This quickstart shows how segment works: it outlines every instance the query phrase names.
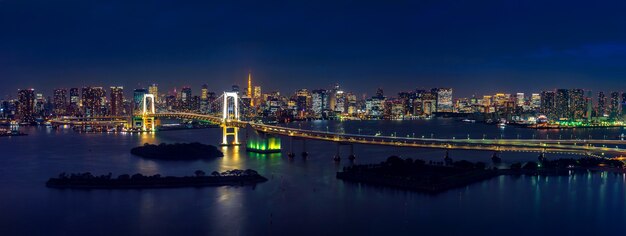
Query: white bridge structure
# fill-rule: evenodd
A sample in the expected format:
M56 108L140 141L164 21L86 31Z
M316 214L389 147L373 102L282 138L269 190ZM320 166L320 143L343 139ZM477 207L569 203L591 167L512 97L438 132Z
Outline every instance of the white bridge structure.
M156 131L156 118L169 118L205 121L218 124L222 127L222 135L221 146L241 145L238 133L241 128L249 127L260 134L287 137L293 140L315 140L333 142L339 145L351 145L355 144L392 146L398 147L424 148L454 150L472 150L502 152L524 152L570 154L600 157L626 157L626 140L622 139L566 139L492 139L478 138L468 139L425 138L351 134L323 131L300 129L259 123L251 121L242 121L240 110L247 105L241 101L237 93L231 92L226 92L220 98L216 99L217 105L221 106L221 114L200 114L180 112L158 112L155 108L155 96L147 93L144 97L142 115L136 120L141 123L141 129L147 132ZM88 117L75 121L65 118L51 121L56 124L86 124ZM99 122L104 117L91 117Z

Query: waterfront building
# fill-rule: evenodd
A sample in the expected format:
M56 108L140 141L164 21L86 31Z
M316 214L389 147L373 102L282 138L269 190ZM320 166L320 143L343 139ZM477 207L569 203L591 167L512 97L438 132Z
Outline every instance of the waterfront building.
M611 119L615 119L619 117L621 112L620 111L621 106L620 105L620 93L616 92L612 92L610 95L609 118L610 117Z
M329 95L327 90L321 89L316 89L318 90L313 90L311 95L312 97L312 107L313 115L318 118L322 117L324 112L330 109L329 102Z
M141 114L143 107L143 103L144 95L148 93L148 92L146 89L142 88L138 89L135 89L133 92L133 114L136 115Z
M84 116L91 117L98 116L102 116L106 114L106 91L101 87L83 87L81 91L82 108Z
M605 94L603 92L599 92L598 95L598 100L596 110L596 117L603 117L607 116L607 102Z
M437 96L437 101L436 108L437 112L453 112L453 103L452 94L453 92L452 88L435 88L437 89L432 89L436 92Z
M114 87L110 87L110 114L114 116L120 116L125 114L123 101L124 103L123 87L121 86L116 86L118 87L112 86Z
M570 100L570 90L568 89L558 89L556 90L555 99L555 111L556 119L562 120L566 120L569 119L570 115L570 110L569 106Z
M23 122L33 122L34 120L35 95L34 89L19 89L18 92L18 99L17 114L18 118Z
M556 119L555 106L555 99L556 95L554 91L543 91L541 95L541 101L540 112L544 114L549 120L553 120Z
M66 113L68 108L67 99L67 90L65 89L59 88L61 89L55 89L53 92L53 98L54 114L58 116L62 116L67 114Z
M585 94L583 89L572 89L569 93L569 118L575 120L580 120L586 118L586 107L587 105L585 99Z
M69 99L68 114L74 116L78 116L80 113L80 106L81 106L79 90L78 88L71 88L69 91Z

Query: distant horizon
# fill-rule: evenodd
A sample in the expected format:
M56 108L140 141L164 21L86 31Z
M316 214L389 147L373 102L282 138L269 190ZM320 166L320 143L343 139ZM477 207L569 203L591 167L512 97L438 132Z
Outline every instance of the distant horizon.
M607 95L613 92L617 92L621 94L625 92L624 90L592 90L576 87L569 87L549 88L532 91L504 91L498 90L495 92L476 92L469 94L463 94L459 95L456 88L452 86L418 87L410 89L395 91L390 91L382 87L374 87L368 92L356 92L344 86L340 83L337 83L343 91L352 93L359 97L363 95L369 96L373 96L376 92L378 88L382 88L385 96L390 97L397 97L398 93L415 91L420 89L428 91L433 88L453 88L453 98L470 98L473 96L480 98L487 95L494 95L500 93L515 95L517 93L524 93L525 97L535 93L539 94L545 91L554 91L558 89L583 89L585 92L590 91L595 95L602 91ZM16 89L14 93L2 96L1 101L8 98L13 99L17 97L17 91L20 89L34 89L36 93L43 90L44 96L52 96L54 89L64 89L68 90L72 88L95 87L102 87L108 92L111 87L123 86L125 96L132 96L133 90L138 89L146 89L153 84L157 84L159 89L159 94L166 94L177 88L178 92L181 88L188 87L192 88L192 95L197 95L204 84L196 85L192 85L164 86L160 83L145 83L145 85L140 85L136 87L131 87L124 85L117 84L109 85L102 85L98 84L78 86L67 86L44 89L40 89L36 87L29 87ZM322 86L314 87L300 88L288 91L284 91L275 89L267 89L263 85L255 84L253 78L253 86L261 86L262 93L266 93L278 91L285 96L291 95L300 89L306 89L310 91L318 89L332 89L333 84L323 87ZM247 86L247 82L242 82L237 84L233 84L222 89L216 89L207 83L209 91L218 94L227 91L231 91L232 85L238 85L241 92L245 93L245 89ZM107 93L107 97L110 95Z

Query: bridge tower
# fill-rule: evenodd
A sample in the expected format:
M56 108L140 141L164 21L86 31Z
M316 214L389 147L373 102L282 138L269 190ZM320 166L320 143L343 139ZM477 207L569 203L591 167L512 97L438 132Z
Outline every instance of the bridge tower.
M155 121L155 117L150 115L155 115L155 98L153 94L144 94L143 100L142 121L142 131L155 131L156 129ZM151 99L150 105L148 108L148 99Z
M239 98L237 92L224 92L223 99L222 123L221 125L223 129L222 146L240 145L238 137L238 129L239 129L236 125L232 125L231 121L240 121L238 105ZM228 143L228 136L233 136L233 143ZM229 98L232 98L232 101L229 106Z

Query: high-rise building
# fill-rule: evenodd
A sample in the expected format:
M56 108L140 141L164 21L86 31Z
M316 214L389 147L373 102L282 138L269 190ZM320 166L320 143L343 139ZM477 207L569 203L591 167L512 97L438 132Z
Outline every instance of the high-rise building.
M78 116L80 113L80 105L81 107L80 100L80 96L79 89L77 88L71 88L69 91L70 96L69 99L68 113L73 116Z
M158 84L152 84L148 89L149 94L155 95L154 96L155 102L158 103L159 103L159 95Z
M570 98L570 90L566 89L558 89L556 90L555 99L555 110L556 118L559 119L569 119L570 115L570 110L569 106Z
M82 106L83 114L88 117L101 116L106 115L106 91L101 87L83 87L81 93Z
M148 92L146 89L142 88L138 89L135 89L133 92L133 106L132 104L133 114L136 115L141 114L143 107L143 103L144 95L148 93Z
M181 105L183 110L191 110L192 108L192 91L190 87L183 87L181 90Z
M325 111L329 110L329 95L327 90L322 89L312 90L312 108L313 114L317 117L321 117Z
M621 106L620 105L620 94L617 92L612 92L610 95L610 107L609 117L613 119L615 119L619 117L621 112L620 111Z
M607 115L607 110L606 97L604 93L603 92L599 92L598 95L598 100L596 110L596 116L599 117L603 117Z
M203 84L201 90L201 94L200 99L203 100L207 100L208 98L208 86L207 84Z
M453 91L452 88L438 88L432 90L437 93L437 103L436 108L437 112L453 112L453 102L452 95Z
M516 96L516 105L517 107L521 107L524 106L525 100L525 94L523 93L517 93Z
M533 93L532 95L531 93L531 100L530 105L531 109L537 110L535 109L540 109L541 105L541 95L537 93Z
M551 120L556 119L555 106L555 99L556 95L554 91L543 91L541 94L541 99L540 112L542 113Z
M124 100L123 91L123 87L121 86L117 86L119 87L110 87L110 114L114 116L120 116L124 114L124 106L123 104Z
M66 115L66 112L68 108L67 99L67 90L65 89L55 89L53 93L54 114L58 116Z
M46 101L42 93L36 93L35 96L35 107L34 111L36 115L40 115L40 116L44 115L45 111L45 107Z
M20 89L18 92L18 99L17 114L19 119L23 122L30 122L34 121L35 96L34 89Z
M569 111L570 115L569 117L570 119L579 120L585 118L586 118L586 107L585 94L583 89L572 89L569 93Z
M624 93L622 93L621 108L622 116L626 116L626 92Z

